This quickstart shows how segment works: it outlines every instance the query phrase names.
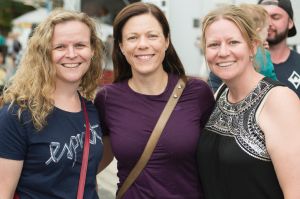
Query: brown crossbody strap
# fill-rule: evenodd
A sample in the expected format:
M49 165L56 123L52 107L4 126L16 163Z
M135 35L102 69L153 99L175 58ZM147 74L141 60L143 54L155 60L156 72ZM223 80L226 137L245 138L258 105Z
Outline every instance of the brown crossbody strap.
M185 87L185 82L181 79L179 79L174 89L157 122L154 128L142 154L140 158L134 167L131 171L128 176L119 190L117 194L116 199L121 199L122 197L128 189L133 183L139 175L146 165L150 158L165 126L169 118L179 99Z

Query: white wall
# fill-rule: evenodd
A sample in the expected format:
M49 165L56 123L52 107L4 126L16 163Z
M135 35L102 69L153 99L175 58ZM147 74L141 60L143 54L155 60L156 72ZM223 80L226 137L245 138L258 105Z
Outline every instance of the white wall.
M288 39L288 43L291 44L296 45L300 45L300 10L299 12L300 5L300 1L298 0L291 0L292 6L293 6L294 16L294 22L296 26L297 31L297 35Z
M170 25L171 31L171 39L174 46L186 70L187 74L195 76L199 76L199 66L201 63L202 58L198 49L195 44L196 40L199 35L199 28L193 27L194 20L199 20L199 10L201 6L201 0L184 0L186 1L178 0L143 0L143 2L148 2L153 3L162 9L166 15L168 19Z
M200 66L202 62L202 58L200 54L199 50L196 46L196 40L199 35L200 31L199 27L193 27L194 20L199 20L199 16L201 5L201 0L187 0L183 1L179 0L169 0L169 21L171 29L171 36L173 44L180 58L183 63L185 68L188 75L199 76L200 70Z

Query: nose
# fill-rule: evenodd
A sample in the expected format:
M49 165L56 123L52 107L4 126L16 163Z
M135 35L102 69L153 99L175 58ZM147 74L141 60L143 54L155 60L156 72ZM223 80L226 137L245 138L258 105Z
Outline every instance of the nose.
M219 56L224 56L222 57L229 55L229 50L227 45L225 44L221 44L219 49L219 53L218 51Z
M143 49L147 48L148 46L148 41L146 37L145 36L141 36L139 39L138 44L138 48Z
M66 57L71 58L73 58L77 56L76 49L72 46L70 46L67 48Z

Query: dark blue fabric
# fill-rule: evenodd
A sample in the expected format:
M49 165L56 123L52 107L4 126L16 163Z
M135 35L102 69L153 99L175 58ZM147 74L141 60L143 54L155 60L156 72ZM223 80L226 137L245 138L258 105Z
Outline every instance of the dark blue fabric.
M274 65L275 72L279 81L281 82L297 93L297 94L300 99L300 54L299 54L295 51L291 50L290 54L287 60L284 62L277 64L273 63Z
M57 108L47 117L47 125L39 132L36 131L31 120L30 112L26 111L22 112L21 121L17 117L17 112L18 106L14 104L10 110L6 104L0 111L0 157L10 159L24 161L23 168L18 184L17 191L22 199L59 199L57 198L71 199L76 198L80 172L85 131L85 121L83 112L73 113L64 111ZM96 191L96 180L97 168L102 156L103 147L102 142L102 133L97 112L92 102L86 100L86 105L88 113L91 131L89 160L88 165L84 198L89 199L98 199Z

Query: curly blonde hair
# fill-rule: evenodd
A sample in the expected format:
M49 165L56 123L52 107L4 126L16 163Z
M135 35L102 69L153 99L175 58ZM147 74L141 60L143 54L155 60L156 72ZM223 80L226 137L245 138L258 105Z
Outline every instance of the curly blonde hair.
M90 30L90 37L91 47L94 53L89 69L83 77L79 86L79 91L82 96L90 100L94 98L97 85L97 80L102 70L103 56L103 45L100 39L98 38L94 21L85 13L73 11L68 11L61 9L57 9L52 11L46 20L37 26L31 38L29 39L27 49L23 56L19 67L15 75L11 80L8 86L5 88L0 106L6 104L19 104L18 116L20 120L22 112L26 109L30 111L34 126L39 132L47 123L47 116L50 114L54 107L54 101L51 97L55 90L56 69L52 61L52 43L53 33L55 25L68 21L79 21L87 25Z

